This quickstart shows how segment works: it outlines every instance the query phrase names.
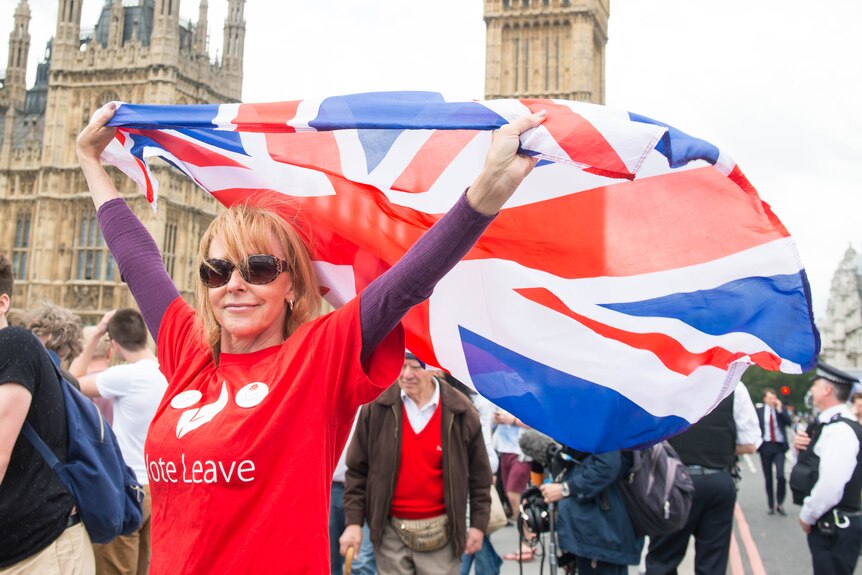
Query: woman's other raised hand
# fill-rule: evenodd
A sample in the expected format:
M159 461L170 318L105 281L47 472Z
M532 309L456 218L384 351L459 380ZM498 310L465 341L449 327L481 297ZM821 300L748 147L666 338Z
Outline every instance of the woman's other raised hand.
M518 154L521 134L540 125L547 117L546 111L541 111L515 120L494 132L491 145L482 171L468 191L466 197L473 208L486 215L495 215L514 193L523 180L538 162L538 158Z

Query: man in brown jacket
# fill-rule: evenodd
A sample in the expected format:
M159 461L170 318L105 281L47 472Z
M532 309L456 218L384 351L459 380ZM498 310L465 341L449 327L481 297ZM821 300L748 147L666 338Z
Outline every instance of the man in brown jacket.
M490 513L490 489L492 475L477 413L468 399L450 386L435 379L420 361L408 351L398 382L360 412L354 437L348 449L344 501L347 526L340 540L342 554L350 547L359 548L363 521L368 521L379 574L459 573L461 553L474 553L481 548ZM470 507L470 528L467 523L468 495Z

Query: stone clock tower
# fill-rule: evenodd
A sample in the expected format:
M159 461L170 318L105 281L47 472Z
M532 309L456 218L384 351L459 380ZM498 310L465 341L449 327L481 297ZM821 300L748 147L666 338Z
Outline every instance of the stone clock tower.
M605 95L605 51L609 13L609 0L484 0L484 16L487 27L485 93L486 99L507 98L556 98L582 101L603 104Z

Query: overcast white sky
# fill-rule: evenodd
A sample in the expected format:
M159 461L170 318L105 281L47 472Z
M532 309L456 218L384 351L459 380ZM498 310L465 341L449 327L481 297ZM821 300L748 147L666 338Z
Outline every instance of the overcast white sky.
M862 250L862 190L854 174L862 165L862 3L857 0L611 0L606 76L606 104L646 115L713 142L733 157L795 237L812 286L816 315L824 316L832 276L848 245ZM481 0L248 0L244 9L247 23L244 101L288 100L378 90L423 89L482 99L484 80L484 26ZM32 13L29 83L34 79L35 67L55 26L58 0L29 0ZM210 52L221 50L221 30L228 0L209 0ZM5 65L13 11L19 0L0 0L0 67ZM84 0L83 27L94 25L104 0ZM181 18L197 20L198 0L182 0Z

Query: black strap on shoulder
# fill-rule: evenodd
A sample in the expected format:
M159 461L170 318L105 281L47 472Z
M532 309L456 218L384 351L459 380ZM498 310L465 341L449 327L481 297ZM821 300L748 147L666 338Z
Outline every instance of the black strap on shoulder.
M858 440L862 443L862 425L857 420L849 419L845 417L841 416L841 414L835 414L826 425L828 425L837 422L844 422L849 425L856 435Z
M29 422L25 421L21 431L22 435L30 441L33 446L45 460L53 470L59 473L63 464L48 445L43 440ZM70 385L65 379L53 359L51 359L51 364L58 379L61 390L61 396L64 397L62 390L62 385Z
M47 444L42 439L35 430L30 423L25 421L21 431L22 435L27 438L49 465L51 468L56 470L62 464Z

